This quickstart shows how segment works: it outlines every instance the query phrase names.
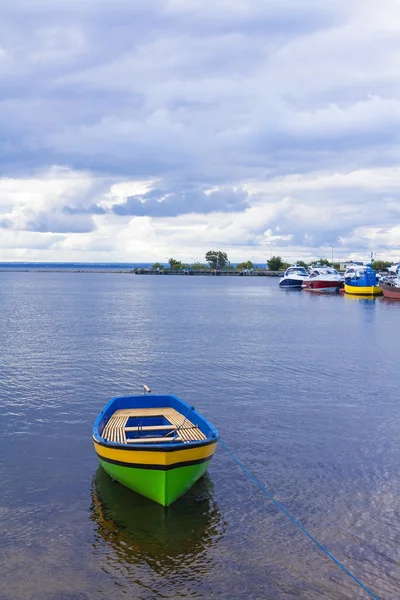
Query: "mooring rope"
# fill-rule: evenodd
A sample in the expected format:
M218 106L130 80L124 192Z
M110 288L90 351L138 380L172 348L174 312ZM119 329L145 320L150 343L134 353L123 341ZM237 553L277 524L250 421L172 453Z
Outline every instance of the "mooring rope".
M248 476L268 497L294 524L332 560L360 586L365 591L375 600L379 600L378 596L377 596L358 579L337 559L321 544L288 512L256 478L241 462L231 450L226 445L219 436L218 438L220 443L235 461Z

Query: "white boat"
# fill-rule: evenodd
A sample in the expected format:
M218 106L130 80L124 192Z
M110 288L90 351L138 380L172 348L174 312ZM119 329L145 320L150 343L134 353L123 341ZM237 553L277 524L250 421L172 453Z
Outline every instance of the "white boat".
M324 267L317 266L310 269L310 272L307 278L305 278L302 284L303 289L316 292L328 292L333 293L338 292L341 287L343 287L343 277L334 268L322 266Z
M398 277L396 276L400 275L400 263L393 263L387 270L388 272L388 276L394 277Z
M400 279L400 263L395 263L388 267L386 273L380 273L379 284L392 285L397 285L397 280Z
M283 288L302 288L302 284L304 280L308 275L307 270L303 267L296 265L287 268L283 276L279 282L279 286Z

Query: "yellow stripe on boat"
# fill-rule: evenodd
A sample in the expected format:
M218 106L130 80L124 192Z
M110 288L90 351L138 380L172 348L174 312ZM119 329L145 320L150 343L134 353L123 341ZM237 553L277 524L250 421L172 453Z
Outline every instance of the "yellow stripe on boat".
M356 295L377 295L382 294L382 291L380 287L376 286L370 286L366 287L360 286L353 286L346 284L344 284L344 289L346 293Z
M217 442L207 443L197 447L189 447L181 450L165 451L161 451L133 449L115 448L101 445L94 440L95 450L99 457L128 464L133 466L138 465L164 465L168 466L185 462L198 461L210 457L214 454Z

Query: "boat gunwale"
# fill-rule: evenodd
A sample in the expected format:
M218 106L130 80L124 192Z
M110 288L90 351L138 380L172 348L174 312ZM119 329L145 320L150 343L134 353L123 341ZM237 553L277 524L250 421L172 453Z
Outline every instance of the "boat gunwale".
M132 463L103 456L95 450L99 461L103 461L112 464L126 468L132 469L149 470L153 470L168 471L204 463L211 461L214 454L214 452L204 457L176 462L167 464L155 463ZM216 444L216 440L214 440L214 444Z
M218 431L211 423L194 408L190 412L209 428L210 432L204 440L195 440L174 442L173 447L170 442L157 442L149 444L148 442L140 443L136 443L134 446L117 442L109 442L102 437L99 432L99 426L104 415L118 400L137 399L142 398L141 394L133 396L119 396L111 398L97 417L93 426L93 430L92 437L94 442L104 447L120 450L156 452L172 452L204 446L214 443L218 437ZM181 408L190 410L191 406L173 394L159 395L152 395L151 398L161 398L172 399L179 404ZM180 413L184 419L184 414ZM112 414L119 408L116 408Z

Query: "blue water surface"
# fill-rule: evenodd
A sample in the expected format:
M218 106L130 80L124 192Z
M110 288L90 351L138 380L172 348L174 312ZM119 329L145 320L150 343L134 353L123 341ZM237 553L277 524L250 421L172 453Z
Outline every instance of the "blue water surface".
M144 382L156 393L173 393L197 407L219 430L223 440L283 505L382 600L394 600L400 597L399 354L400 302L279 290L276 279L261 277L151 277L131 274L0 272L0 558L0 600L72 600L185 598L342 600L368 597L272 505L219 446L208 473L190 492L166 510L113 483L98 466L91 442L91 428L96 415L111 396L141 392Z

